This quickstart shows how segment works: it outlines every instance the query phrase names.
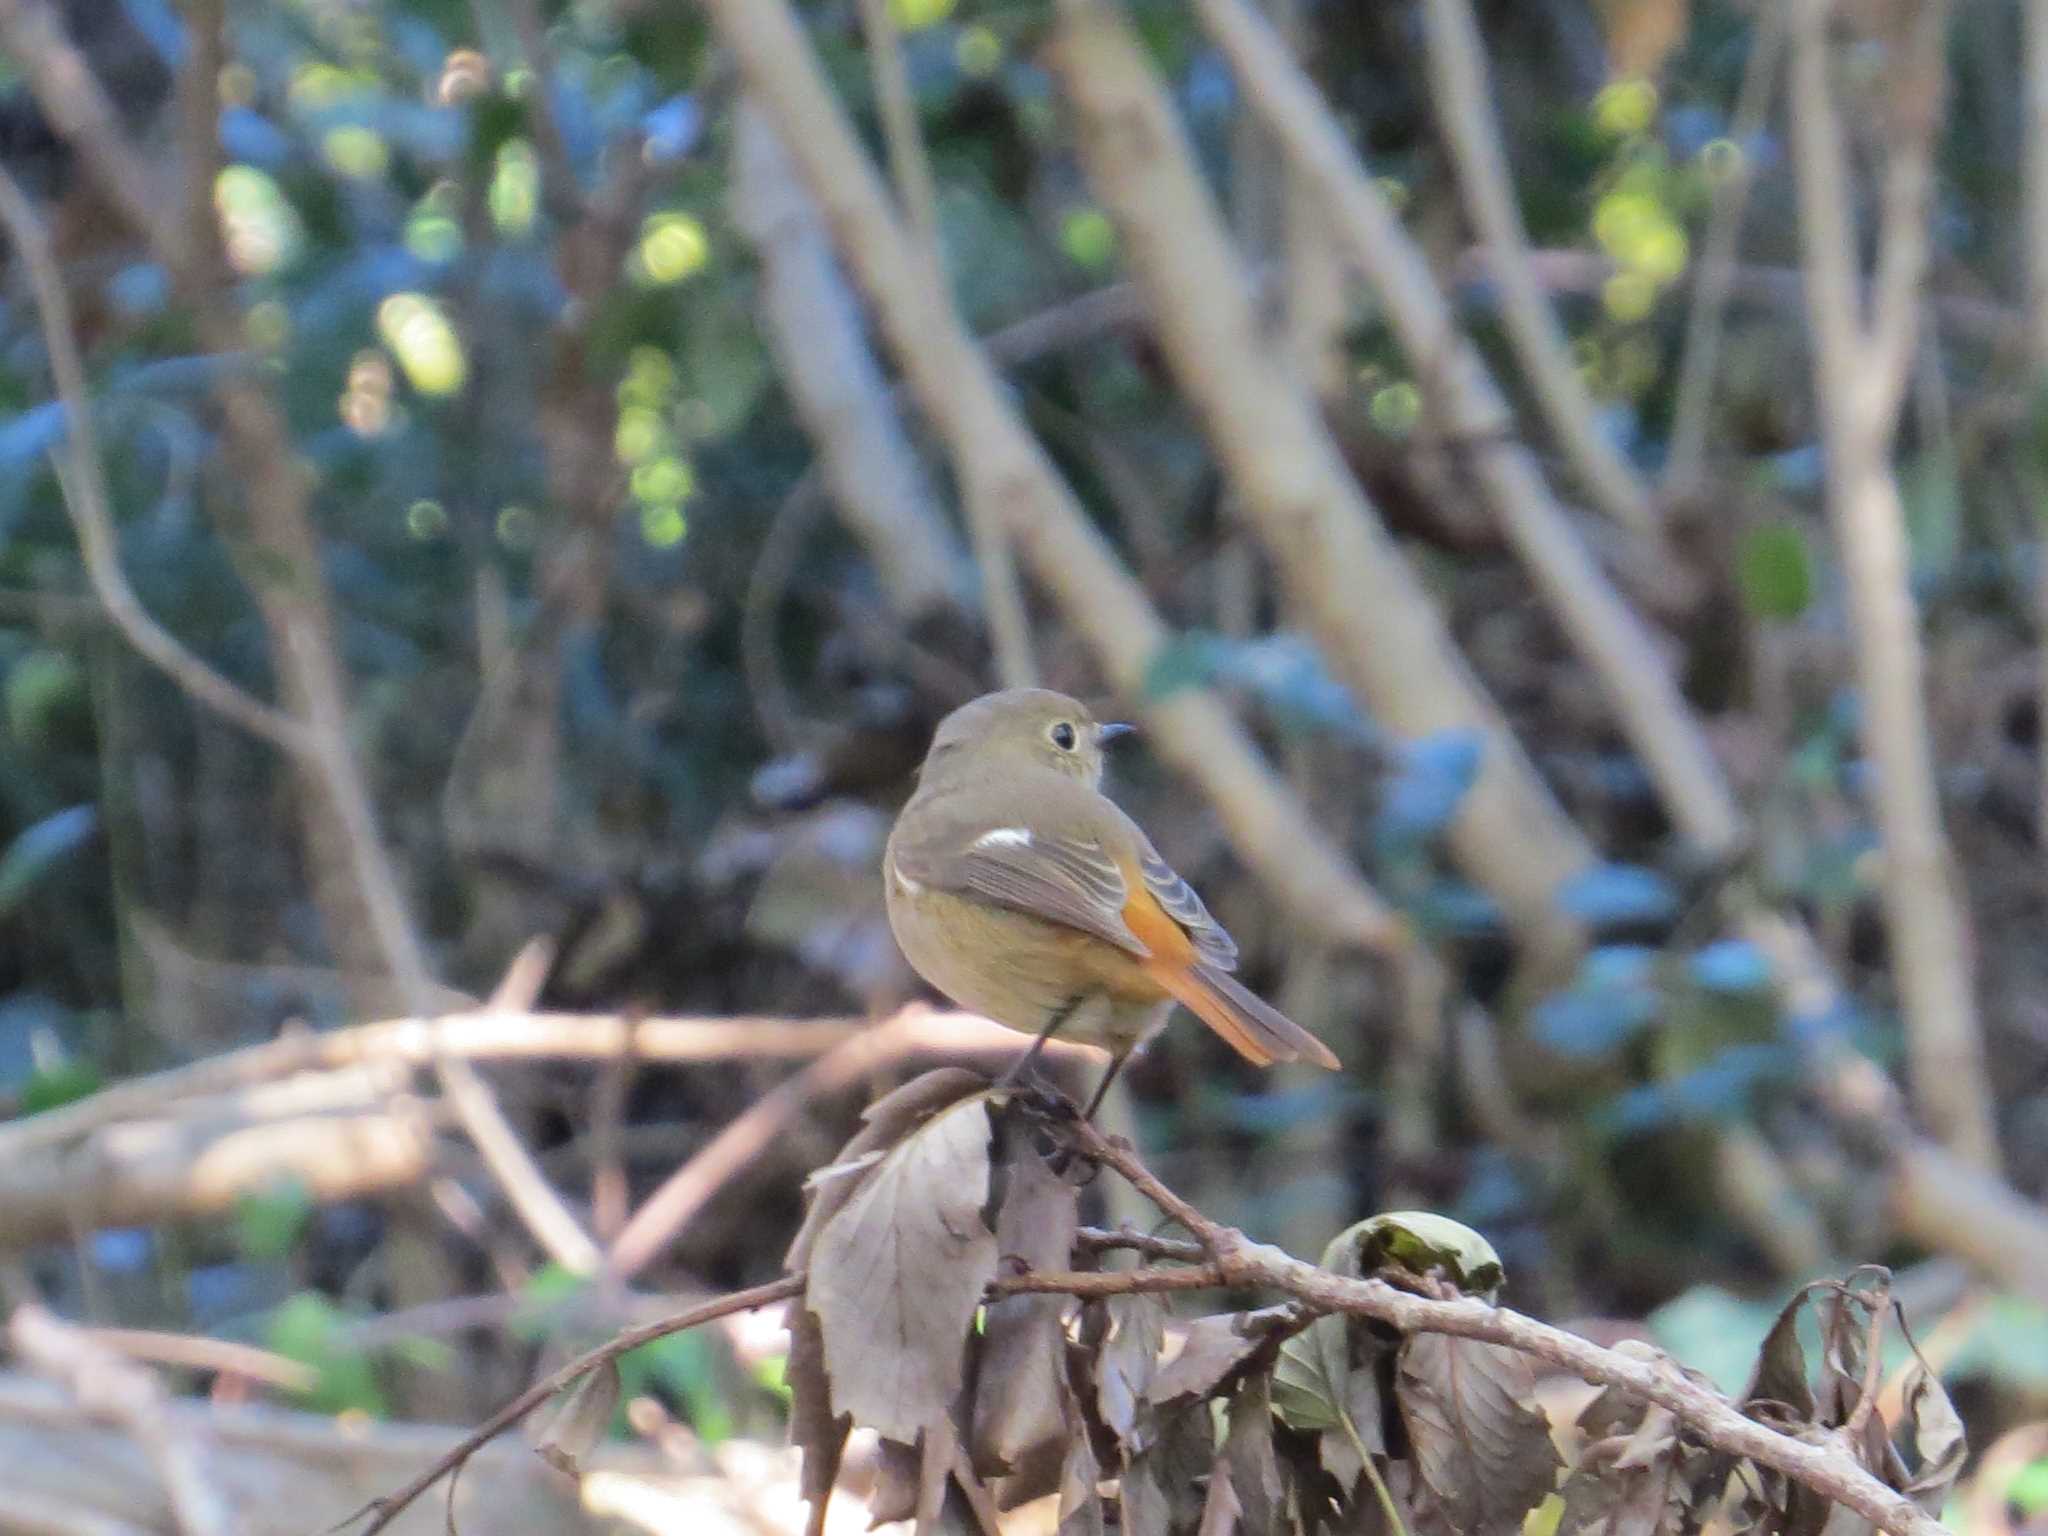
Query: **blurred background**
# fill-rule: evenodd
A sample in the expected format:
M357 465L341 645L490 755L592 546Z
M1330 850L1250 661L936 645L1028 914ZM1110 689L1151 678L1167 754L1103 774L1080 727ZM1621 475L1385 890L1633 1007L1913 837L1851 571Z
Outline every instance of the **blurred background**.
M1479 1227L1506 1261L1509 1304L1609 1339L1648 1336L1732 1390L1798 1283L1883 1261L1979 1448L1955 1518L1973 1531L2014 1530L2048 1511L2048 784L2039 759L2048 674L2048 4L1675 0L817 0L0 0L0 1270L8 1299L183 1392L316 1412L237 1420L223 1476L283 1531L336 1520L428 1457L540 1371L634 1317L779 1274L802 1194L876 1093L938 1059L1001 1066L1015 1037L898 1008L927 997L888 936L876 866L935 721L988 687L1037 680L1140 722L1111 787L1240 940L1246 979L1333 1045L1344 1073L1254 1072L1185 1020L1132 1067L1109 1115L1206 1212L1306 1255L1373 1210L1428 1207ZM634 1355L616 1484L549 1491L517 1448L468 1478L480 1529L792 1530L774 1318ZM0 1396L0 1529L173 1530L144 1462L66 1417L44 1338L18 1330ZM434 1046L389 1024L495 999L501 1010Z

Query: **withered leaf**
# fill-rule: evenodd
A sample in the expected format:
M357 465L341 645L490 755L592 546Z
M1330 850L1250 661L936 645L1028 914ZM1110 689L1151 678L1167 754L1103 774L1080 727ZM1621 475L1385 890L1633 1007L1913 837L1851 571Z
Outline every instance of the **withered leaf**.
M1156 1294L1141 1293L1111 1297L1105 1307L1114 1330L1101 1349L1098 1364L1098 1406L1102 1422L1122 1441L1128 1444L1137 1438L1140 1405L1157 1372L1158 1357L1163 1347L1165 1310L1163 1300Z
M1241 1383L1231 1403L1224 1455L1228 1459L1245 1531L1252 1536L1279 1536L1286 1528L1286 1492L1274 1446L1270 1386L1267 1376L1254 1372Z
M1782 1404L1800 1423L1813 1421L1815 1406L1809 1383L1806 1355L1798 1334L1798 1322L1809 1292L1803 1288L1784 1306L1760 1347L1757 1363L1743 1398L1745 1408L1765 1403Z
M1558 1526L1558 1536L1678 1536L1688 1528L1695 1479L1706 1453L1683 1442L1675 1416L1653 1405L1633 1404L1641 1419L1631 1430L1618 1425L1615 1432L1589 1442L1563 1489L1564 1508ZM1596 1403L1621 1397L1610 1388Z
M555 1469L571 1477L579 1476L587 1459L609 1430L623 1389L617 1359L608 1359L567 1389L535 1441L534 1450Z
M946 1420L962 1385L966 1337L997 1261L997 1242L982 1216L988 1199L990 1122L987 1100L978 1096L937 1114L888 1153L816 1235L805 1298L821 1324L832 1408L890 1439L914 1444L923 1430Z
M1126 1459L1120 1483L1123 1531L1131 1536L1193 1536L1206 1506L1201 1487L1216 1456L1211 1415L1205 1403L1189 1402L1175 1407L1157 1408L1142 1404L1135 1442L1143 1448L1132 1450L1133 1441L1126 1441Z
M1833 1426L1847 1424L1864 1393L1868 1345L1873 1317L1881 1317L1890 1304L1888 1283L1873 1293L1850 1289L1846 1286L1827 1285L1819 1291L1817 1313L1822 1349L1822 1376L1817 1411L1821 1422Z
M792 1273L807 1269L819 1232L850 1200L867 1173L922 1120L988 1086L986 1078L966 1070L947 1066L919 1075L868 1106L862 1113L863 1126L826 1168L815 1171L806 1183L809 1207L785 1259L785 1269Z
M971 1423L970 1460L978 1472L989 1477L1014 1470L1030 1450L1063 1434L1062 1395L1066 1386L1065 1316L1070 1302L1061 1296L1018 1295L989 1304L979 1345ZM1054 1173L1033 1145L1031 1135L1016 1117L1005 1116L1000 1137L1003 1193L995 1227L1000 1266L1030 1271L1057 1270L1070 1263L1078 1219L1078 1187Z
M1197 1536L1237 1536L1244 1510L1235 1488L1231 1465L1220 1452L1213 1462Z
M822 1330L815 1315L799 1300L789 1305L785 1324L791 1340L785 1367L785 1381L790 1391L789 1439L801 1451L800 1491L810 1508L806 1536L822 1536L827 1504L838 1473L852 1421L832 1411L824 1358Z
M1536 1410L1534 1373L1526 1355L1491 1343L1434 1334L1417 1334L1402 1346L1398 1369L1397 1400L1419 1473L1418 1505L1464 1536L1517 1536L1526 1513L1552 1490L1559 1463L1544 1416Z
M1940 1380L1917 1359L1902 1382L1901 1429L1910 1476L1899 1490L1915 1500L1927 1514L1938 1517L1968 1453L1964 1427Z
M1064 1414L1068 1437L1067 1450L1061 1473L1056 1536L1105 1536L1105 1513L1099 1490L1101 1471L1082 1408L1069 1385L1063 1393Z
M1146 1400L1157 1405L1183 1398L1205 1398L1260 1349L1269 1336L1257 1329L1247 1330L1245 1314L1220 1314L1198 1318L1187 1330L1180 1352L1160 1368L1145 1391Z

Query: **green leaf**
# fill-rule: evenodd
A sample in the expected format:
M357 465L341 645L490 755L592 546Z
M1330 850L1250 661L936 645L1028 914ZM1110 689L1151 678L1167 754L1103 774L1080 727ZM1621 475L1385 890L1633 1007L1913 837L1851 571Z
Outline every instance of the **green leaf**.
M56 1108L88 1097L99 1090L104 1081L95 1066L73 1059L66 1059L35 1072L22 1087L20 1095L21 1112L26 1115Z
M356 1411L383 1418L388 1412L367 1354L348 1343L343 1328L347 1320L324 1295L309 1291L294 1296L273 1312L265 1335L268 1348L318 1371L318 1385L300 1397L306 1408L329 1413Z
M1360 1273L1370 1274L1392 1266L1419 1276L1442 1271L1464 1293L1491 1299L1504 1284L1504 1270L1497 1253L1482 1235L1450 1218L1429 1212L1410 1211L1380 1214L1350 1228L1338 1241L1350 1241L1356 1248Z
M1761 619L1792 620L1803 614L1812 601L1814 583L1811 556L1803 529L1792 521L1776 521L1751 529L1743 537L1737 555L1738 586L1750 613Z
M238 1201L235 1214L238 1245L245 1256L253 1260L274 1261L283 1259L292 1252L314 1207L310 1192L301 1180L291 1179L278 1182L262 1190L245 1195Z

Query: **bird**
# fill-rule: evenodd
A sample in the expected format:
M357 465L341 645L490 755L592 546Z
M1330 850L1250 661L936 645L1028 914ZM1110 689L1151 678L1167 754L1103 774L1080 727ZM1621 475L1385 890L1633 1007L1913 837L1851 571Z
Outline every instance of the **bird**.
M1337 1070L1341 1063L1323 1043L1236 980L1237 944L1140 828L1102 789L1106 745L1134 730L1129 724L1100 721L1078 700L1044 688L1013 688L978 697L942 719L885 846L882 871L889 924L906 959L924 979L963 1008L1037 1037L1004 1081L1016 1081L1055 1034L1108 1050L1111 1061L1084 1114L1091 1119L1129 1056L1163 1027L1178 1002L1255 1065L1298 1060Z

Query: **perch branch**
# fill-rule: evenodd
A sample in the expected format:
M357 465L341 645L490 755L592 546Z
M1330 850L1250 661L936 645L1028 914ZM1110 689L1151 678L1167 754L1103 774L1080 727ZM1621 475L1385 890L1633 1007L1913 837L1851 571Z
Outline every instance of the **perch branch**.
M1877 767L1875 801L1884 855L1885 913L1904 1018L1914 1104L1940 1139L1960 1156L1988 1170L1999 1166L1995 1116L1969 965L1970 946L1960 888L1943 832L1924 700L1919 618L1910 586L1903 509L1887 455L1896 426L1899 383L1913 332L1917 282L1925 263L1925 172L1893 165L1887 174L1871 329L1860 326L1849 174L1828 80L1827 0L1798 0L1791 17L1791 116L1816 391L1827 461L1826 502L1849 591L1866 746ZM1913 18L1915 53L1903 91L1939 94L1920 74L1939 72L1939 21ZM1924 124L1908 120L1893 148L1894 162L1925 154ZM1930 24L1936 45L1930 61L1920 29Z
M1701 851L1723 855L1741 839L1743 823L1732 793L1651 635L1601 571L1548 487L1532 453L1512 435L1510 408L1469 339L1463 336L1427 262L1356 155L1348 140L1277 34L1241 0L1198 0L1197 13L1243 83L1248 103L1321 190L1337 236L1383 301L1388 321L1453 433L1469 442L1477 480L1558 620L1603 681L1629 739L1647 766L1672 819Z
M1529 249L1491 103L1497 98L1489 81L1479 28L1468 0L1425 0L1423 7L1432 102L1455 168L1466 211L1486 250L1489 266L1503 293L1503 317L1517 355L1528 374L1536 400L1595 505L1625 526L1647 534L1656 524L1648 488L1599 428L1593 403L1570 356L1568 344L1529 259Z
M1665 1409L1711 1446L1774 1469L1897 1536L1940 1536L1943 1528L1908 1499L1890 1490L1831 1443L1804 1441L1751 1420L1719 1392L1662 1360L1621 1353L1518 1313L1472 1298L1443 1299L1415 1294L1378 1279L1349 1278L1309 1264L1206 1218L1157 1179L1128 1145L1076 1120L1071 1127L1078 1151L1114 1171L1199 1237L1207 1261L1176 1268L1147 1267L1129 1271L1037 1272L997 1277L989 1286L989 1298L1026 1293L1092 1297L1222 1287L1276 1290L1299 1302L1303 1315L1343 1314L1373 1319L1406 1334L1437 1333L1500 1344L1596 1384L1609 1385ZM736 1312L802 1295L806 1281L800 1273L622 1333L518 1396L427 1469L365 1512L373 1517L360 1536L376 1536L405 1508L489 1441L591 1370L656 1338ZM1186 1257L1192 1248L1131 1235L1088 1233L1082 1246L1158 1246L1162 1256Z
M1145 684L1150 663L1171 637L1139 586L1120 565L1014 409L1000 379L942 291L920 281L913 243L891 211L886 192L827 85L806 31L784 0L705 0L704 8L761 106L773 121L922 409L943 440L961 478L989 484L1020 555L1093 651L1109 682L1139 713L1160 756L1207 791L1239 856L1300 919L1341 946L1378 948L1399 941L1399 926L1378 896L1318 837L1302 804L1283 788L1212 692L1192 689L1150 700Z

